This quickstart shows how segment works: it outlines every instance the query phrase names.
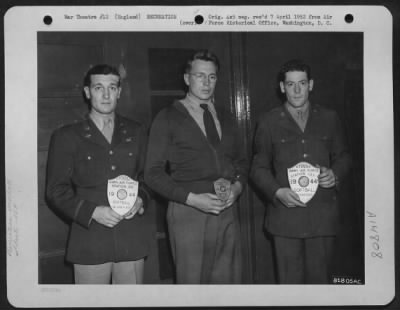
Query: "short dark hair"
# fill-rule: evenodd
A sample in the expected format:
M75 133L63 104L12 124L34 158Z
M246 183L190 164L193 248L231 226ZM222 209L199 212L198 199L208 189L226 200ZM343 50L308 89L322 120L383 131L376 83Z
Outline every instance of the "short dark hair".
M306 72L308 80L312 79L311 74L311 70L310 66L300 59L293 59L283 64L278 75L278 78L279 82L284 82L286 77L286 73L288 72L297 71Z
M216 55L206 49L203 50L199 50L194 53L188 60L186 63L185 68L185 73L189 73L192 67L192 65L193 61L198 60L209 61L213 62L216 67L218 73L220 66L219 61Z
M91 82L91 75L106 75L111 74L119 77L118 87L119 85L120 87L121 77L119 71L114 67L110 65L106 64L99 64L90 68L87 72L84 78L84 87L89 87Z

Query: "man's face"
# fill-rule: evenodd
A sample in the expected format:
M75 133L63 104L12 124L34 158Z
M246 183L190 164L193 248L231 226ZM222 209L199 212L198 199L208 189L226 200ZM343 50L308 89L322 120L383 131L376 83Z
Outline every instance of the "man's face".
M309 102L309 93L313 87L313 80L309 80L306 72L300 71L290 71L285 74L285 81L280 83L280 89L286 96L288 104L295 108L299 108L302 107Z
M196 59L192 63L191 71L184 74L184 78L185 82L189 89L188 90L191 95L195 97L201 101L207 101L213 97L214 92L216 84L217 76L217 68L213 62Z
M115 75L111 74L103 75L102 73L97 75L91 75L91 82L89 87L84 87L84 89L86 96L90 101L92 109L101 114L110 114L114 112L116 108L118 100L120 96L121 89L119 86L119 77Z

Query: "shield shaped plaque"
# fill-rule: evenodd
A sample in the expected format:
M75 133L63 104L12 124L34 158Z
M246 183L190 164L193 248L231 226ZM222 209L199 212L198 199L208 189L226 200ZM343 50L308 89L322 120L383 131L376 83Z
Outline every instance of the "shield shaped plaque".
M300 199L303 203L306 203L312 199L316 192L318 188L318 176L320 173L320 168L315 167L307 162L301 162L288 169L288 178L290 186L293 191L299 195Z
M128 176L124 175L121 175L113 179L108 180L107 193L108 191L108 199L110 206L114 211L122 216L129 212L132 208L137 200L139 183ZM132 210L135 214L138 210Z
M223 178L220 178L214 182L214 188L217 195L219 199L224 201L228 199L231 191L231 183L230 181Z

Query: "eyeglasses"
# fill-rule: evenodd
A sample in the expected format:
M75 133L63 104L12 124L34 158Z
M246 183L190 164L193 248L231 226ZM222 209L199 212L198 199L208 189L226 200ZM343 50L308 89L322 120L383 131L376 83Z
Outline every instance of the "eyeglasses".
M195 79L196 80L200 82L203 82L207 80L211 83L215 83L217 80L217 75L215 74L211 74L207 76L205 73L200 73L201 72L197 73L190 73L188 74L192 75Z

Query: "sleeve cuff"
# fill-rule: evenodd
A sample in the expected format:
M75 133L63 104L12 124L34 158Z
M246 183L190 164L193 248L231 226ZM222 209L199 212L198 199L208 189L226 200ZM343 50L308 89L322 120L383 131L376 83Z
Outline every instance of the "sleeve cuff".
M187 204L186 203L189 193L190 192L186 190L180 187L174 190L172 197L173 195L173 200L175 200L175 201L183 204Z
M266 190L267 197L272 201L274 201L276 194L276 193L281 187L277 185L273 187L272 186L271 190Z
M74 221L85 228L89 228L91 221L93 212L97 206L96 204L88 201L81 200L78 205L74 219Z

